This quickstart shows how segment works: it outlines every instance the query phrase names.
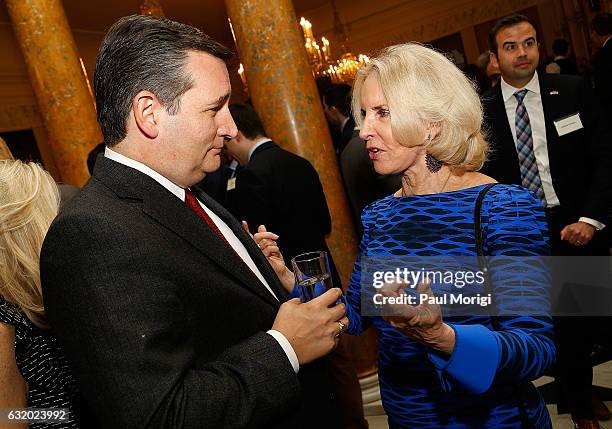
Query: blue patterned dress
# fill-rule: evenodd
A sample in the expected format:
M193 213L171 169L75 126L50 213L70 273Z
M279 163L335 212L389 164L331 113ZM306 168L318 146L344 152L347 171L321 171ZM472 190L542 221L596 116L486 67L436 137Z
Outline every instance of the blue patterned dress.
M404 336L380 317L362 317L361 285L367 272L363 265L363 260L393 256L475 255L474 204L484 185L440 194L401 197L389 196L373 203L365 209L362 215L364 234L346 298L350 323L347 332L356 336L373 324L379 329L379 376L382 400L391 428L551 428L551 421L543 401L530 381L539 377L553 362L555 354L552 320L549 316L520 316L499 318L496 331L489 314L444 318L457 334L455 348L449 359ZM488 192L484 199L481 212L484 244L486 255L536 256L549 254L546 220L540 202L528 191L518 185L497 185ZM513 281L501 279L492 273L492 285L498 306L504 307L504 295L512 296ZM547 281L546 276L536 270L529 279L523 281L522 287L536 288ZM500 288L506 292L497 296Z

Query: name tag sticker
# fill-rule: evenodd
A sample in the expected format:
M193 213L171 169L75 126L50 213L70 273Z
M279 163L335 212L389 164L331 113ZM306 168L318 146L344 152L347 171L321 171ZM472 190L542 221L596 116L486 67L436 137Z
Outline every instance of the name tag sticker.
M228 179L226 191L230 191L236 188L236 178L235 177Z
M558 135L562 136L575 131L583 128L579 113L575 113L559 119L553 121L556 128Z

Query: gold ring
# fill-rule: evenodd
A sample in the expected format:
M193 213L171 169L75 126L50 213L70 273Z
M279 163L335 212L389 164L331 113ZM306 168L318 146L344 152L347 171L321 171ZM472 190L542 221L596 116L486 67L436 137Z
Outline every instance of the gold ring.
M346 326L341 320L340 320L337 322L340 327L340 331L343 332Z

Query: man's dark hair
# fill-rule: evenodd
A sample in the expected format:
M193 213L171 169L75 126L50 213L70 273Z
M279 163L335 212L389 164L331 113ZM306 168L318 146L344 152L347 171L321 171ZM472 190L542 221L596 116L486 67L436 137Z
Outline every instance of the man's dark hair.
M559 56L563 56L567 55L569 48L569 42L566 40L561 38L555 40L552 45L552 50L554 55Z
M226 62L233 56L231 51L196 28L170 20L139 15L133 15L122 18L112 26L103 40L96 62L94 81L98 119L106 144L111 147L123 140L127 133L127 120L134 98L138 92L145 90L152 92L172 116L180 110L180 97L193 86L193 81L184 69L189 50L207 53Z
M265 131L262 123L257 113L251 105L247 104L241 104L237 103L229 105L229 110L239 131L248 139L254 139L258 137L265 136Z
M490 51L497 55L498 49L496 38L497 34L504 28L513 26L523 22L526 22L530 24L535 28L535 26L531 20L527 16L520 14L513 14L502 18L496 22L489 33L488 38L488 42Z
M351 86L347 84L332 84L326 91L324 95L324 102L329 108L334 107L342 114L347 117L350 116L351 107L350 94L351 90Z
M592 28L594 32L600 36L606 36L612 34L612 13L605 12L599 14L594 17L591 23Z

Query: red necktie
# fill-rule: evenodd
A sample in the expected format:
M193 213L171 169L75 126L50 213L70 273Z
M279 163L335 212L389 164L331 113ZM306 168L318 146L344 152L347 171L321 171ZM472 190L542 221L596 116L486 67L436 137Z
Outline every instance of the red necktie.
M194 193L190 189L185 189L185 202L191 209L193 211L206 222L209 226L230 248L235 251L224 236L211 218L201 206L198 201Z

